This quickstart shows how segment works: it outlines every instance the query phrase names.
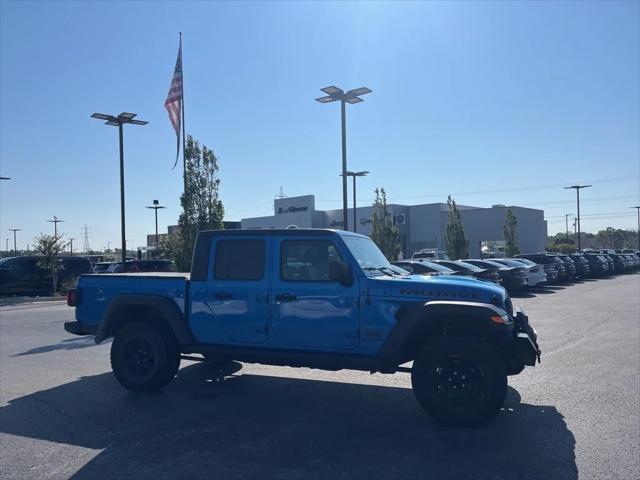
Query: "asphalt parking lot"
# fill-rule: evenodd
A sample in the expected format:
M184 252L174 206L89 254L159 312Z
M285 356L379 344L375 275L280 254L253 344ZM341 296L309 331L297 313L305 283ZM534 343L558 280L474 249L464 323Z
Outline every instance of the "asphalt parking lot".
M436 426L415 403L408 374L383 375L349 371L331 372L249 365L226 377L205 364L184 362L178 376L161 394L130 394L118 386L109 369L109 343L96 346L91 338L73 337L62 330L62 322L72 319L73 310L58 302L10 304L0 306L0 471L3 479L228 478L326 479L331 478L567 479L583 478L640 479L640 274L633 274L549 288L532 295L522 295L513 302L525 308L539 333L543 353L542 364L512 378L504 411L480 429L455 429Z

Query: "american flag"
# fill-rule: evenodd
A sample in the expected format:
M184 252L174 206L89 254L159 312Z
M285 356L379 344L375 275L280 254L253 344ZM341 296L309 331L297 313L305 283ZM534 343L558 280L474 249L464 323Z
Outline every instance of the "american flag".
M180 43L178 55L173 77L165 103L165 107L168 112L169 118L177 135L177 148L176 161L174 164L174 169L177 162L180 149L180 132L182 119L181 116L181 110L183 97L182 86L183 81L182 76L182 43L180 38Z

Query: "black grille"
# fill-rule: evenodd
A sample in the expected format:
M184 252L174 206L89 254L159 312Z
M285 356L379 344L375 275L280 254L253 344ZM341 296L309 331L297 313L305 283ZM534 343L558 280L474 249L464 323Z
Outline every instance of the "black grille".
M513 305L511 300L509 296L507 294L505 297L505 309L510 316L513 316Z

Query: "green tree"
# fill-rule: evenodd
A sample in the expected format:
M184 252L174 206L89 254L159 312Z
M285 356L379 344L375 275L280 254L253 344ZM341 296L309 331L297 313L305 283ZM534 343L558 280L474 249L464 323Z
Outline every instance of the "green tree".
M185 151L186 169L184 174L185 190L181 196L182 213L179 218L179 234L170 244L173 254L172 258L176 264L178 271L189 271L196 237L200 230L223 229L224 208L219 196L220 179L218 177L218 159L213 151L188 135Z
M571 243L554 243L546 246L546 250L552 252L564 253L565 254L573 253L577 250L575 244ZM566 239L566 235L565 236Z
M159 240L156 252L159 257L173 260L176 265L176 268L180 271L184 271L189 270L189 264L186 265L186 270L185 269L185 263L190 261L190 259L184 258L183 245L183 240L180 234L176 233L165 237ZM182 262L179 266L179 262Z
M36 239L35 249L41 256L38 262L38 266L52 275L52 293L55 294L58 289L58 273L63 267L60 259L60 255L63 251L64 247L61 236L49 235L45 234L41 234Z
M503 228L504 239L506 243L505 246L505 253L507 257L512 257L520 253L518 246L517 235L517 221L516 217L513 213L509 207L506 213L506 219Z
M461 217L454 200L453 200L449 194L447 201L448 209L448 221L445 232L444 237L445 248L449 257L453 259L468 258L468 251L469 243L465 235Z
M385 188L375 189L375 200L373 206L371 238L380 249L388 260L392 261L397 260L401 248L398 228L394 224L392 215L388 210Z

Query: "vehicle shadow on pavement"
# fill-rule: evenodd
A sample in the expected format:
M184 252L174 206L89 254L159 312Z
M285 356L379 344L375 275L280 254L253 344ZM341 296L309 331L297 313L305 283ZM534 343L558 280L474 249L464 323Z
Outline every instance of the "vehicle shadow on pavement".
M16 399L0 409L0 431L9 434L102 450L77 472L67 472L76 479L115 478L244 478L364 478L530 479L551 478L576 479L575 440L560 413L553 406L538 406L522 403L517 391L510 388L504 410L484 426L471 429L439 427L418 407L410 388L403 388L243 374L221 377L207 363L184 367L171 384L158 394L134 394L125 392L115 381L111 372L83 379Z
M49 345L38 347L13 355L15 357L28 355L45 353L57 350L72 350L96 346L95 340L95 336L84 336L82 337L77 337L63 340L56 344ZM109 339L104 343L108 343L113 339Z

